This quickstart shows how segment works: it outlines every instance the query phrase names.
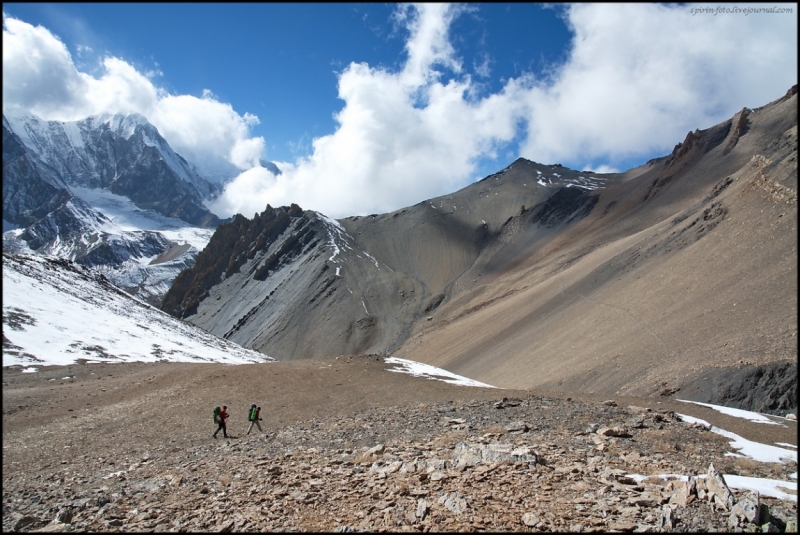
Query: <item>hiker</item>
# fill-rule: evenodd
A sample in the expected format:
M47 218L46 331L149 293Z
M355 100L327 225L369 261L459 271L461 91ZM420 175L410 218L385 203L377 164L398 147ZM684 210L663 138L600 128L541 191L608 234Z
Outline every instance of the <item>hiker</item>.
M260 413L261 407L257 407L254 403L250 409L249 417L250 423L251 421L247 434L249 435L254 425L258 426L259 431L263 432L259 422L263 419L260 417Z
M213 437L216 438L218 432L222 429L224 438L228 438L227 433L226 425L226 421L228 417L227 410L227 406L223 405L222 409L215 407L214 412L214 422L218 424L217 430L213 433Z

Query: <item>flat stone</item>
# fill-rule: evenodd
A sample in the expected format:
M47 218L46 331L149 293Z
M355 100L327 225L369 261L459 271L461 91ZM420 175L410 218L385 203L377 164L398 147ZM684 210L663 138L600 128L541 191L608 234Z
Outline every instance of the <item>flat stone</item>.
M522 515L521 522L527 526L532 527L536 526L540 521L539 517L535 513L527 512Z

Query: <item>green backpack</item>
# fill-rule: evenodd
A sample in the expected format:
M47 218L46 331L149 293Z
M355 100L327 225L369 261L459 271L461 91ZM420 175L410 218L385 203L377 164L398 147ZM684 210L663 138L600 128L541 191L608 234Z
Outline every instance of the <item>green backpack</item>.
M215 424L217 424L221 423L221 409L219 406L215 406L213 412L213 420Z
M249 421L254 421L256 420L256 416L258 412L258 411L257 407L253 406L254 407L251 407L249 415Z

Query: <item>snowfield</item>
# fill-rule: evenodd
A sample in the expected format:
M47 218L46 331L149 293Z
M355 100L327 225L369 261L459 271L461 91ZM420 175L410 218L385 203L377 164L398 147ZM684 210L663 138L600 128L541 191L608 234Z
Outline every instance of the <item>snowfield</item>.
M36 255L9 255L3 254L3 366L23 364L66 365L82 359L89 361L121 362L144 361L217 362L235 364L274 361L270 357L216 337L195 326L172 317L116 288L101 276L64 260Z
M152 210L144 210L138 207L126 197L114 194L107 190L96 188L88 188L77 186L71 186L71 191L109 219L110 223L101 229L110 234L123 234L124 232L151 231L159 232L169 240L179 243L188 243L199 251L203 250L216 229L196 227L176 218L167 217Z

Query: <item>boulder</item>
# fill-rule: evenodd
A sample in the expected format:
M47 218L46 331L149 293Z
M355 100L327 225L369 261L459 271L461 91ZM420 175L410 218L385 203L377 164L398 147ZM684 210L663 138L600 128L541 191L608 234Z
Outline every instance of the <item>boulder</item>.
M452 460L456 467L473 466L498 462L524 462L532 465L538 463L538 458L537 454L527 447L516 447L511 444L498 443L486 444L471 444L462 442L457 444L452 454Z
M462 514L468 507L466 499L457 492L451 492L445 494L439 498L438 503L444 506L448 510L457 515Z
M731 509L731 513L728 519L728 526L735 528L736 526L748 524L759 524L760 517L759 512L760 507L758 491L753 490L746 493Z
M708 471L708 475L705 482L709 492L709 499L713 501L725 510L731 510L734 504L734 497L725 481L723 475L717 472L712 463L710 463Z
M621 426L616 426L612 427L602 427L595 432L600 436L615 437L621 437L628 436L628 432L627 429Z
M670 497L669 503L682 507L684 507L691 503L697 497L696 478L692 477L689 477L688 481L677 481L673 482L673 487L674 491Z

